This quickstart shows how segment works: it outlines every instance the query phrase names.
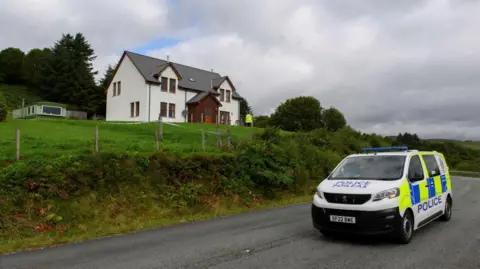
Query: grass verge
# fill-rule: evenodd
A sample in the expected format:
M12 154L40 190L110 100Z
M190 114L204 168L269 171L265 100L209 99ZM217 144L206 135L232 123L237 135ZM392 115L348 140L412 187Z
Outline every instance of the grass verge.
M76 204L77 208L95 208L92 214L96 215L93 221L86 221L67 227L59 224L50 231L29 235L20 236L12 234L5 234L0 237L0 254L5 254L23 250L30 250L69 243L78 242L150 229L164 227L186 222L205 220L242 213L279 207L311 201L312 195L281 194L276 200L261 200L246 207L234 197L212 198L210 210L201 212L194 212L190 209L179 214L178 210L167 209L158 205L151 205L148 210L141 212L136 212L136 206L122 207L122 212L117 212L117 205L126 202L125 198L112 196L106 197L99 204L94 193L81 199Z

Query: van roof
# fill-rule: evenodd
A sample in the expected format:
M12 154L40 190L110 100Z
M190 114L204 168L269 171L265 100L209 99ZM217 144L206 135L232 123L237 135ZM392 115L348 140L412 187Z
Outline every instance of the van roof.
M380 155L389 156L409 156L413 154L437 154L441 155L442 154L436 151L425 151L411 150L407 150L406 151L402 151L382 152L376 152L358 153L349 155L348 157L368 156Z

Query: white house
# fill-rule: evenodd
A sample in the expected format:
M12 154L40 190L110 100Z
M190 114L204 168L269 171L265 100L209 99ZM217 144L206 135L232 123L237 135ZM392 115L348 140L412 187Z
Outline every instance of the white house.
M106 121L141 121L148 122L158 120L160 114L164 122L193 122L216 123L235 125L240 124L240 102L242 98L237 92L230 78L216 73L135 53L125 50L114 73L112 81L106 90L107 101L106 116Z

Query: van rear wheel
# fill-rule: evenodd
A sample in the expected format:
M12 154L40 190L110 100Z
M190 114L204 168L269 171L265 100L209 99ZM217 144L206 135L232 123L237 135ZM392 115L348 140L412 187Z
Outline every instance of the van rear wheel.
M400 243L404 244L408 244L411 240L413 235L413 225L414 227L413 217L411 211L407 210L401 220L401 224L398 229L397 233L397 237Z
M451 219L452 209L452 202L450 197L448 197L445 206L444 213L441 217L440 219L443 221L449 221Z

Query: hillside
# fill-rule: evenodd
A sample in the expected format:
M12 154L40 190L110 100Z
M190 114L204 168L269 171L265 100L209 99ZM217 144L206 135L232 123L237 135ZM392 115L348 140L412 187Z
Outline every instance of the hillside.
M428 141L435 142L443 143L448 142L453 143L457 145L472 149L476 150L480 150L480 141L464 140L465 141L460 140L446 139L428 139Z
M25 104L34 103L32 102L43 101L40 97L30 89L25 86L17 85L10 85L0 84L0 94L4 95L7 105L10 111L11 110L21 107L23 98L25 100Z
M103 122L72 120L12 120L1 125L0 132L2 139L0 146L0 161L15 160L15 128L19 127L21 134L21 153L22 159L57 157L61 155L77 155L94 151L95 126L99 126L99 152L121 152L134 151L144 153L153 153L155 149L155 132L158 127L158 123L140 124L116 124ZM183 123L178 126L163 124L164 140L164 149L179 153L202 152L201 129L205 129L206 152L222 152L216 148L216 134L210 132L216 132L216 125L208 124L191 124ZM219 125L223 144L227 145L227 129L231 129L231 137L234 142L255 132L257 128L228 127Z

